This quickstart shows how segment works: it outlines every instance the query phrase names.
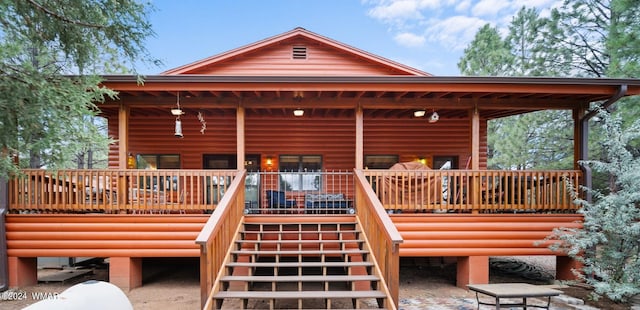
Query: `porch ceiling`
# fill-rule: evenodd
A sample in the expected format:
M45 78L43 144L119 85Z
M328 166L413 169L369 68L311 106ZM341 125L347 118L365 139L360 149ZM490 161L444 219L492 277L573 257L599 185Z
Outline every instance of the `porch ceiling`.
M590 102L605 100L613 96L623 84L627 86L627 95L640 94L640 80L605 79L528 78L428 77L277 77L175 75L146 77L144 85L138 85L134 76L105 76L104 85L120 92L119 100L107 102L100 106L103 112L109 114L116 112L118 104L123 103L130 106L132 115L143 113L147 115L165 115L168 108L176 105L176 98L180 93L180 103L185 110L202 111L214 114L234 114L238 106L245 106L246 116L289 116L294 108L304 108L306 117L352 117L357 106L363 107L365 117L376 118L411 118L414 110L419 109L436 110L444 118L463 118L468 116L468 110L477 104L483 118L491 119L545 109L572 109Z

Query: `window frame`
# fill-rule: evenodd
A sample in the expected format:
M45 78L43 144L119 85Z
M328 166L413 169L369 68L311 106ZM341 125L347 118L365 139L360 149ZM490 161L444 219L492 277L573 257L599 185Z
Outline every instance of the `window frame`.
M136 169L145 170L170 169L181 169L181 154L143 154L136 154ZM138 181L138 188L143 190L143 184L147 184L144 189L153 190L165 191L171 189L175 191L179 190L178 180L177 176L172 177L171 180L164 180L162 176L159 181L157 176L149 177L144 177L142 175ZM173 156L177 157L177 167L165 167L161 165L161 157L165 156ZM148 166L142 167L140 166L144 157L155 157L155 161L156 165L155 167L147 165ZM145 159L144 163L148 163ZM147 178L145 180L141 178Z
M301 192L309 192L320 191L322 188L322 173L323 156L316 154L282 154L278 156L279 170L279 187L281 190ZM282 169L282 163L287 162L282 159L287 157L297 157L297 170L288 170ZM311 161L308 163L318 163L319 165L318 169L309 170L308 168L305 168L305 158L315 158L319 161Z
M364 166L368 169L388 169L392 166L397 163L399 163L400 157L398 154L368 154L364 156ZM372 157L385 158L383 157L388 157L389 159L393 159L394 162L387 167L377 166L379 167L370 167L367 163L369 159L374 158Z

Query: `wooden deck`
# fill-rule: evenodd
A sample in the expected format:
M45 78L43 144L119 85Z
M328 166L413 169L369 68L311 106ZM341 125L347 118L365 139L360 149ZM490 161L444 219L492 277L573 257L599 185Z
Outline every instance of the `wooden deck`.
M103 170L61 170L54 172L42 170L25 170L10 182L9 213L126 213L131 214L212 213L228 189L236 172L232 170L159 170L107 169ZM411 170L403 171L381 170L363 170L363 175L385 209L393 213L574 213L578 207L571 199L570 187L577 188L581 180L582 172L573 170L541 171L461 170ZM353 172L318 172L306 173L310 177L319 178L321 186L315 190L287 191L282 194L291 205L286 206L288 213L306 213L308 206L328 205L332 206L343 205L351 207L355 204L355 184ZM245 203L259 213L266 208L275 208L265 197L268 191L278 190L281 176L278 172L259 172L260 185L254 188L258 196L255 200L246 199ZM327 197L333 195L341 195L340 205L331 200L308 202L309 197Z
M399 278L399 256L447 256L458 258L459 274L458 283L464 285L472 272L469 268L488 269L488 263L473 264L475 260L490 256L509 255L565 255L548 250L548 242L541 242L557 227L579 227L582 219L570 202L569 184L577 184L581 174L575 171L517 172L461 170L443 171L404 171L358 170L321 180L322 191L342 194L353 203L355 214L310 214L289 212L285 214L263 213L246 213L246 171L139 171L133 170L59 171L54 174L30 170L10 183L10 211L6 218L8 252L10 267L35 271L35 256L78 256L111 257L113 263L136 274L142 257L200 257L202 302L209 300L218 276L231 255L238 254L231 251L243 224L255 222L290 223L305 223L321 219L329 223L348 217L356 219L375 259L381 280L387 285L392 299L397 305ZM155 183L158 192L167 195L184 191L183 199L175 203L170 199L154 201L141 194L135 202L131 193ZM285 198L301 201L307 198L288 191ZM134 287L140 284L123 279L125 287ZM210 194L212 180L216 180L215 196ZM270 254L287 255L280 249L274 249ZM171 180L167 186L160 186L159 180ZM323 240L322 244L332 246L332 240ZM104 195L106 189L111 190L111 196ZM303 241L297 245L304 248L307 243ZM97 180L86 185L85 180Z

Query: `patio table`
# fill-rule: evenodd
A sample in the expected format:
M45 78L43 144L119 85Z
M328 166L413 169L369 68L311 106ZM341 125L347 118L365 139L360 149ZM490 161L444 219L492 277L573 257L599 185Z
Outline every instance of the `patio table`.
M497 310L506 307L521 307L524 309L531 307L549 309L551 301L551 297L560 295L562 291L557 290L542 286L538 286L525 283L500 283L498 284L474 284L468 285L468 288L476 293L476 299L478 303L478 308L479 310L481 305L495 306ZM547 301L546 305L527 304L527 299L532 297L547 297ZM489 303L480 301L479 294L487 295L495 298L495 303ZM522 302L510 303L501 303L500 298L521 298Z

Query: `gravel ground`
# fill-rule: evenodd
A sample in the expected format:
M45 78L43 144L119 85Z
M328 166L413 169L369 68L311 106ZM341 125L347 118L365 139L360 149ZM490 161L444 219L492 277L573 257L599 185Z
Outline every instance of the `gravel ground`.
M451 261L428 258L424 259L402 259L400 270L400 309L406 310L421 309L475 309L475 295L466 290L455 286L455 265ZM173 263L153 264L145 265L144 286L126 293L134 308L143 310L186 309L199 309L199 276L197 259L192 261L177 261ZM515 272L537 275L555 274L555 257L536 256L530 257L496 257L491 259L490 282L512 282L517 279L521 283L525 278L517 278ZM0 309L20 309L36 301L31 298L33 292L45 292L60 293L72 285L90 279L106 280L107 269L97 268L91 276L86 276L67 283L41 283L35 286L22 288L18 290L26 293L27 299L15 301L0 300ZM225 309L236 309L238 303L225 303ZM254 308L264 308L264 304L254 302ZM569 309L557 304L551 309ZM511 266L511 270L500 270L495 268ZM53 271L42 270L42 274ZM537 279L542 283L548 279ZM522 265L528 266L522 269Z

